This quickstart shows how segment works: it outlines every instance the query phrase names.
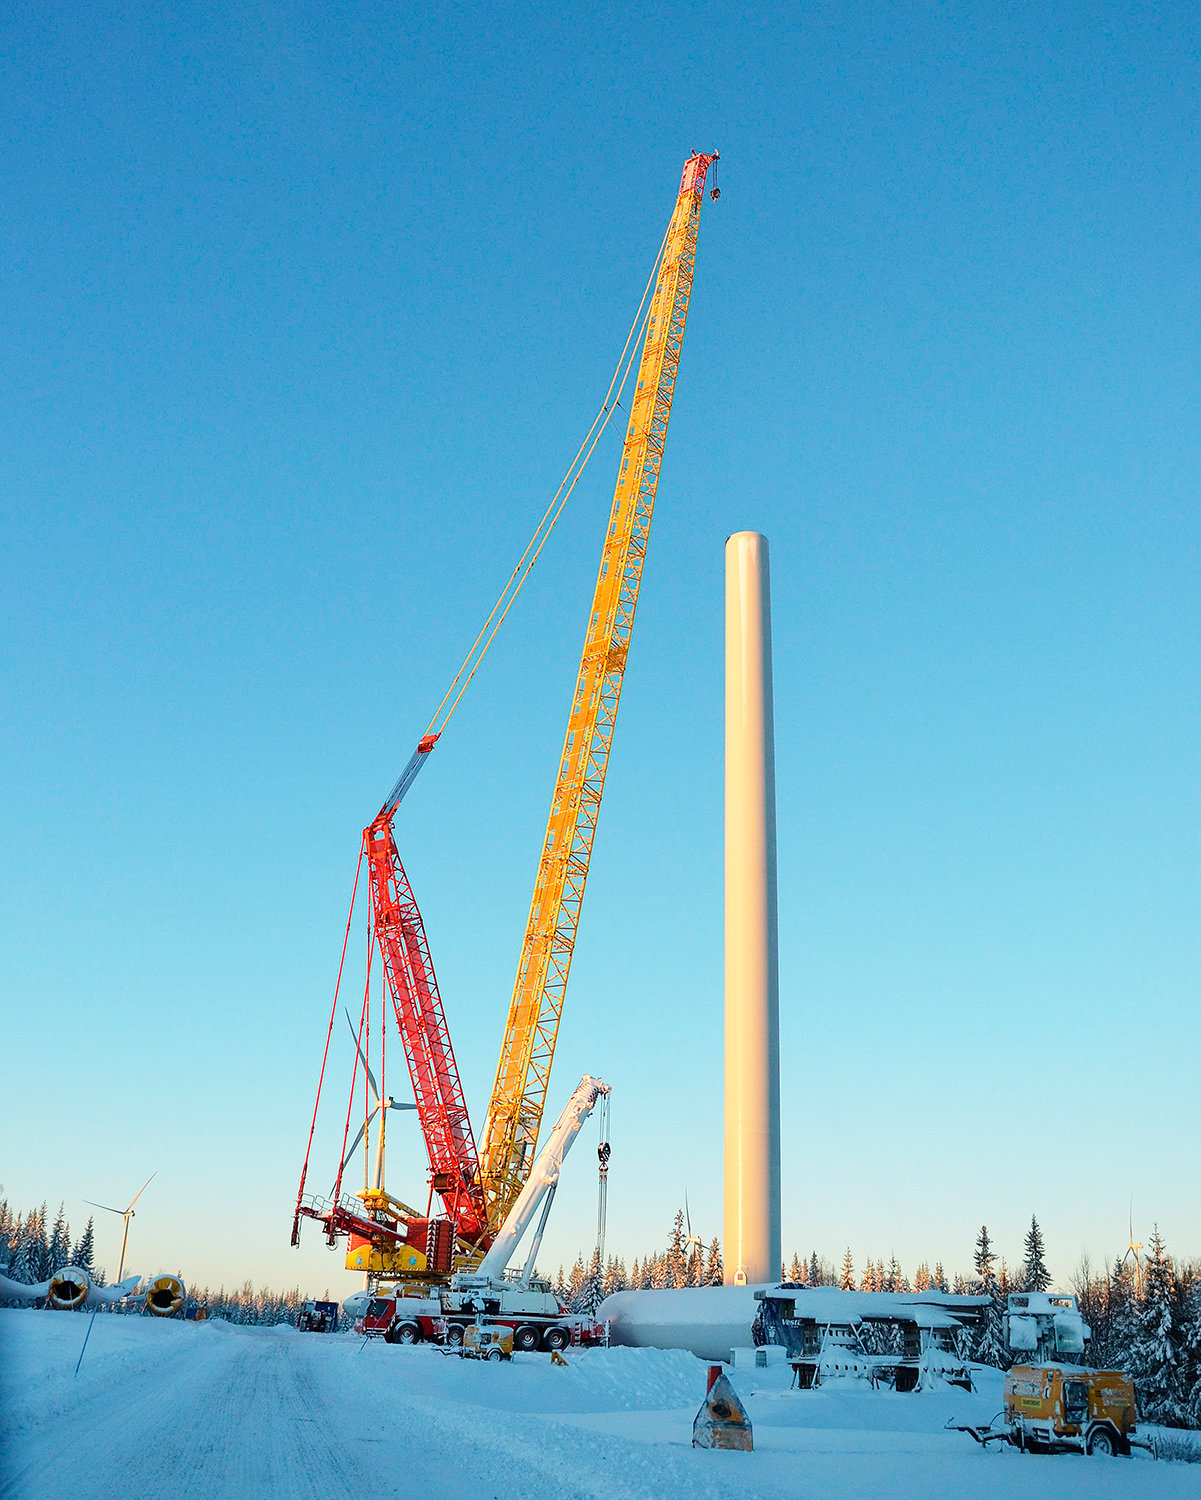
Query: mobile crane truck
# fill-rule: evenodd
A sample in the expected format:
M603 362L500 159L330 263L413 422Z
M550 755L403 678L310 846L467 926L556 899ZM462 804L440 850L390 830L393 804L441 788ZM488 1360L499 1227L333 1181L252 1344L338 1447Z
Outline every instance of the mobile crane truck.
M570 1345L591 1345L605 1341L605 1325L586 1315L566 1311L548 1283L533 1276L534 1268L566 1155L599 1099L607 1101L610 1086L586 1074L571 1096L537 1158L527 1181L478 1268L454 1275L448 1288L432 1290L429 1296L376 1297L368 1306L362 1321L363 1334L382 1334L388 1341L409 1344L427 1341L461 1348L468 1328L474 1325L508 1331L514 1349L558 1351ZM537 1215L537 1222L523 1268L515 1275L508 1265ZM608 1166L608 1140L602 1140L598 1153L604 1170Z

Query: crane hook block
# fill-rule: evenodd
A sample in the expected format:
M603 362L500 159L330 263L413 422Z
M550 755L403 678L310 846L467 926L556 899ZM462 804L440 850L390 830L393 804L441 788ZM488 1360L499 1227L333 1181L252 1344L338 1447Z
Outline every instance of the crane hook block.
M420 740L417 749L419 754L427 754L432 750L440 735L435 734L428 734Z

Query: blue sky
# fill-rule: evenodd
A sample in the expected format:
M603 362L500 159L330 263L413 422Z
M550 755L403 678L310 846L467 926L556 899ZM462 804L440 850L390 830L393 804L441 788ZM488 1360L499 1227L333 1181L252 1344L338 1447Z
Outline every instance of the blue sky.
M553 1110L585 1069L614 1085L610 1246L629 1257L660 1244L686 1189L699 1233L721 1231L721 547L731 530L761 529L773 547L780 879L785 1248L967 1264L982 1220L1012 1264L1036 1211L1053 1273L1122 1248L1130 1197L1140 1233L1157 1217L1172 1249L1201 1249L1191 1165L1198 977L1198 348L1195 13L1185 5L764 5L468 8L234 6L10 7L0 40L4 181L0 447L4 513L0 992L0 1182L10 1199L122 1202L156 1168L132 1235L134 1269L179 1265L196 1280L353 1285L314 1234L297 1255L286 1240L359 836L431 713L599 402L692 149L721 149L722 200L704 208L694 297L627 684L551 1093ZM404 808L398 836L422 905L476 1122L490 1086L619 448L607 438L481 676ZM596 1182L589 1145L565 1182L543 1260L570 1259L591 1237ZM416 1197L422 1156L402 1122L393 1182Z

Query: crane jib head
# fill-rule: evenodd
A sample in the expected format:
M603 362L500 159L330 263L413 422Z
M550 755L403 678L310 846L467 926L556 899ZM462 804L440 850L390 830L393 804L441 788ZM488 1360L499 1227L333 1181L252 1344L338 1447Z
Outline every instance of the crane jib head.
M382 818L391 819L400 802L411 786L418 772L435 745L439 737L439 733L427 733L419 742L404 770L391 790L377 817L377 821Z
M699 154L694 152L684 166L680 189L680 194L691 193L699 195L703 190L705 179L709 166L720 158L717 151L709 154Z

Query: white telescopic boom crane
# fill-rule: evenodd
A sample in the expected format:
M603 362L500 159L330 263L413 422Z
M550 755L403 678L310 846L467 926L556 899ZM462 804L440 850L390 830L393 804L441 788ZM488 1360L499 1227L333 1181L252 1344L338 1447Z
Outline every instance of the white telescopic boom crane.
M610 1087L602 1081L585 1074L577 1086L554 1126L519 1195L478 1268L455 1278L455 1287L468 1288L500 1281L522 1238L541 1208L541 1214L522 1278L528 1282L557 1187L564 1160L585 1121L590 1115L598 1099L609 1095Z

